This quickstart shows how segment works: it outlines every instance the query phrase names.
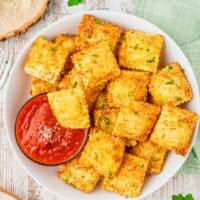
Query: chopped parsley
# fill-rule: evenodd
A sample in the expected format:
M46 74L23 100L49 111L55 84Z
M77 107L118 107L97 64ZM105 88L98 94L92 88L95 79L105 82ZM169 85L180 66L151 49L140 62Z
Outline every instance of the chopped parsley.
M132 92L128 92L128 95L127 93L128 97L132 97L133 93L132 95Z
M174 84L174 80L170 79L165 83L168 85Z
M183 194L177 194L179 195L174 195L172 196L172 200L194 200L193 196L191 195L193 194L188 194L185 196L181 195Z
M84 3L83 2L83 0L68 0L68 6L74 6L80 4Z
M76 88L77 84L77 81L75 81L73 85L73 88Z
M148 47L146 51L149 52L150 50Z
M180 97L177 97L176 99L177 101L181 101L184 100Z
M179 89L180 89L179 85L178 85L173 81L175 80L170 79L164 84L169 85L173 85L173 84Z
M71 172L69 172L65 174L65 182L68 182L71 177Z
M106 130L109 129L110 123L110 119L107 117L102 117L101 120L102 124L101 122L102 127L106 129Z
M112 177L112 172L110 170L108 175L110 176L108 177Z
M97 19L95 19L95 23L99 25L103 25L103 22L101 20Z
M170 71L174 68L171 66L167 66L166 70L167 68L167 71Z
M82 64L77 65L80 67L82 67Z
M159 161L158 160L156 157L152 156L151 158L150 156L150 161L153 162Z
M141 165L141 168L145 167L144 166L143 162Z
M6 59L5 64L8 64L8 60L7 61Z
M52 48L51 46L50 51L54 52L58 49L57 48L56 46L53 47Z
M92 54L92 56L97 57L99 56L96 54Z
M134 48L134 49L138 49L138 46L140 45L136 44Z
M95 155L95 159L98 159L98 155L95 151L94 153Z
M146 60L147 63L151 63L155 61L155 57L151 58L153 59Z
M104 102L100 105L100 107L101 109L105 109L106 105Z

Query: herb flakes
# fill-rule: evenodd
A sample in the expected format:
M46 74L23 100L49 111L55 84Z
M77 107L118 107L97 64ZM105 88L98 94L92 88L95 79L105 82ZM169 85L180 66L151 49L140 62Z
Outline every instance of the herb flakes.
M83 3L83 0L68 0L68 6L75 6Z

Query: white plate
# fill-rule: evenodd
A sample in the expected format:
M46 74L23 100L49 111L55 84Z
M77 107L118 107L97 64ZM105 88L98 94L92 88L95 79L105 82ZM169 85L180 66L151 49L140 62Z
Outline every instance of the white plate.
M114 193L102 190L100 188L89 194L84 193L66 184L57 178L56 173L59 167L49 167L40 165L28 159L19 148L15 139L14 127L17 114L21 107L26 101L30 97L29 93L30 89L30 77L23 70L24 61L31 45L35 38L33 38L26 46L19 56L14 65L8 81L8 85L4 99L4 121L9 142L12 149L23 166L33 178L50 191L66 199L75 200L103 200L101 199L117 200L124 199L124 197ZM147 32L163 34L165 41L165 45L162 57L162 64L168 64L173 61L178 61L184 67L185 73L192 87L194 96L192 101L191 101L185 106L190 110L200 114L200 105L199 90L197 84L197 82L191 67L186 57L174 41L165 33L154 25L138 17L131 15L108 11L95 11L91 12L86 12L98 17L117 24L125 29L135 29ZM187 157L182 157L171 152L170 152L166 160L162 173L156 176L153 176L147 179L139 199L140 199L148 195L157 190L172 178L179 169L180 169ZM84 13L74 14L76 15L67 16L52 24L35 36L41 35L53 40L56 34L64 33L75 33L78 25ZM197 135L197 126L193 139L193 144Z

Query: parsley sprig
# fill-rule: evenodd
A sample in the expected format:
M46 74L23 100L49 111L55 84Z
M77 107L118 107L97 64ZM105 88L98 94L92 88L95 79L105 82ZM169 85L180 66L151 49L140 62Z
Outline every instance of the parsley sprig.
M83 0L68 0L68 6L75 6L83 3Z
M174 195L172 196L172 200L194 200L193 196L191 195L193 194L188 194L185 196L181 195L183 194L177 194L179 195Z

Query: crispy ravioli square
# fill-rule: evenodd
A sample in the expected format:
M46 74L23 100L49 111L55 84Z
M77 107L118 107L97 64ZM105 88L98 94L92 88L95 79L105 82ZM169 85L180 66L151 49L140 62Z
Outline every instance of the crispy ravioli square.
M61 166L58 172L58 176L64 181L69 184L70 184L76 188L81 190L85 192L90 192L95 189L96 186L100 178L100 176L93 168L89 168L82 166L79 162L78 158L76 158L71 161Z
M67 35L62 34L58 35L57 35L55 39L55 44L63 48L63 50L67 51L69 54L70 52L70 54L75 52L75 36L71 35Z
M111 79L116 77L120 75L120 70L115 58L108 45L107 42L101 42L87 49L81 51L77 53L72 55L72 61L77 72L82 77L83 85L86 91L88 90L92 90L97 87L97 86L102 84L105 83Z
M76 129L83 128L89 128L90 126L90 120L88 108L85 98L84 92L81 89L77 88L71 88L73 89L59 90L61 91L52 92L47 94L49 103L53 113L57 120L60 125L66 128L72 128Z
M149 86L149 90L151 95L153 99L153 102L161 105L166 104L168 104L176 106L186 102L192 99L192 90L188 81L187 80L181 67L178 63L174 62L162 69L156 74L153 75Z
M48 82L42 80L34 77L32 77L31 80L31 95L34 96L41 94L45 94L44 93L56 91L58 87L58 84L56 83L52 84Z
M150 79L150 74L149 72L131 71L125 70L121 70L121 73L119 77L113 80L108 84L107 89L106 96L107 102L110 107L120 107L126 105L131 105L133 100L138 101L146 101L147 95L147 87L149 83Z
M150 140L155 143L164 147L169 150L171 150L181 155L186 155L190 146L192 138L193 132L195 128L198 117L196 113L191 112L185 109L183 109L169 105L164 105L159 119L152 132Z
M119 65L125 68L151 72L156 73L162 48L163 46L163 42L164 40L162 36L157 34L150 34L142 32L134 31L127 31L124 36L122 40L123 40L119 51Z
M84 84L83 86L82 76L78 73L77 72L75 68L74 68L62 78L58 85L59 87L59 89L76 88L80 88L84 90L86 100L89 107L91 109L93 105L96 100L96 99L101 92L105 86L105 83L100 84L93 88L89 90L85 89Z
M110 133L112 132L116 122L119 111L118 109L104 109L100 110L94 110L94 117L95 127L97 127L102 130L106 132Z
M100 174L104 176L111 176L117 173L123 159L123 157L125 149L125 145L123 141L119 138L106 133L103 131L99 129L94 129L94 128L90 130L90 134L89 139L80 157L80 163L85 166L88 167L92 167Z
M112 134L119 113L119 109L113 108L108 108L106 109L102 109L94 110L93 116L94 118L95 127L96 127L106 132L107 133ZM137 142L135 140L124 138L125 137L120 137L125 143L126 146L133 146L137 145Z
M141 141L145 141L151 132L156 122L161 110L159 106L142 102L138 102L134 101L131 107L126 107L120 108L120 110L115 126L113 130L113 134L116 136L123 137L134 140Z
M35 77L53 84L57 81L59 80L61 75L64 70L64 67L65 61L67 57L71 52L72 48L70 48L66 41L71 40L69 41L74 40L69 36L64 36L59 35L61 36L57 36L56 41L54 42L49 41L42 37L41 36L36 39L31 48L24 67L25 72Z
M111 177L108 177L104 178L102 185L103 189L104 189L115 192L119 194L131 197L138 197L144 184L145 176L147 171L148 165L148 160L129 154L124 154L124 159L120 168L117 174Z
M165 159L167 151L166 148L160 146L151 142L152 141L147 141L143 143L140 143L136 146L132 148L131 153L142 158L149 160L149 163L147 173L150 174L157 174L161 172Z
M112 51L114 51L120 38L122 31L122 30L119 26L115 25L112 24L102 20L90 15L84 15L79 26L76 39L75 41L77 50L78 49L83 49L92 46L101 41L107 41Z

